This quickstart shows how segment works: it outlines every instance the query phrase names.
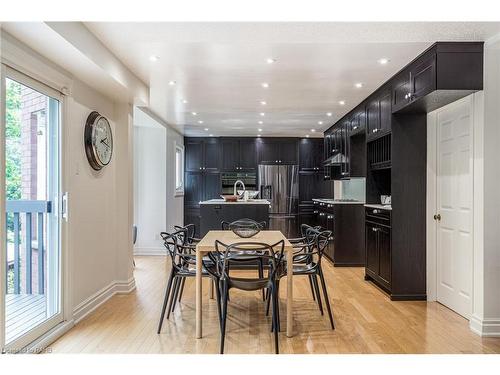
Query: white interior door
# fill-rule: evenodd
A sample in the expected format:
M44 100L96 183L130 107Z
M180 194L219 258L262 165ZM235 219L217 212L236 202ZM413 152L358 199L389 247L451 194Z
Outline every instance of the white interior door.
M472 98L468 97L443 108L436 114L437 136L437 214L436 220L437 230L437 300L463 316L469 319L471 312L471 303L473 264L473 133Z

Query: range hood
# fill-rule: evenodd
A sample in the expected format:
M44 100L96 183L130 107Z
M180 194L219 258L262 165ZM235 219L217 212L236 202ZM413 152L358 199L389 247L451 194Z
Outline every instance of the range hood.
M339 166L343 164L347 163L347 159L344 154L340 153L338 153L334 155L325 160L323 163L324 166Z

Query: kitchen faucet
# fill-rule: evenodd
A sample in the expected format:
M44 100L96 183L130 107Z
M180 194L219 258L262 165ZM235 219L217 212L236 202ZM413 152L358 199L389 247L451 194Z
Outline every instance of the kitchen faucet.
M244 184L243 181L239 180L237 180L234 184L234 194L236 197L237 193L237 186L239 182L242 185L243 189L243 194L242 194L243 196L244 192L246 189Z

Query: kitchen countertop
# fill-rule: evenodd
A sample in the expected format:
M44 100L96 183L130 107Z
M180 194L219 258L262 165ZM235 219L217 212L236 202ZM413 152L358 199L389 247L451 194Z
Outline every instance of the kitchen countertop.
M331 204L365 204L365 202L363 201L337 201L330 199L311 199L314 201L322 203Z
M364 206L369 208L373 208L387 210L392 210L392 206L391 205L373 204L365 204Z
M246 201L242 200L239 200L235 202L226 202L225 200L221 199L210 199L212 200L202 201L201 200L200 204L218 204L216 205L225 204L235 205L240 204L265 204L269 205L271 203L267 200L263 199L250 199Z

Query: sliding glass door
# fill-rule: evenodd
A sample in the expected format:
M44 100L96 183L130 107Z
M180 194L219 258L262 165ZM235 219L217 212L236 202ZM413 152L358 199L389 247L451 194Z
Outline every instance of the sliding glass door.
M5 236L4 273L5 278L4 303L4 340L6 347L12 350L19 350L49 330L62 321L61 286L61 252L59 203L60 199L60 146L61 98L58 93L39 83L12 70L4 68L3 82L4 144L4 156Z

